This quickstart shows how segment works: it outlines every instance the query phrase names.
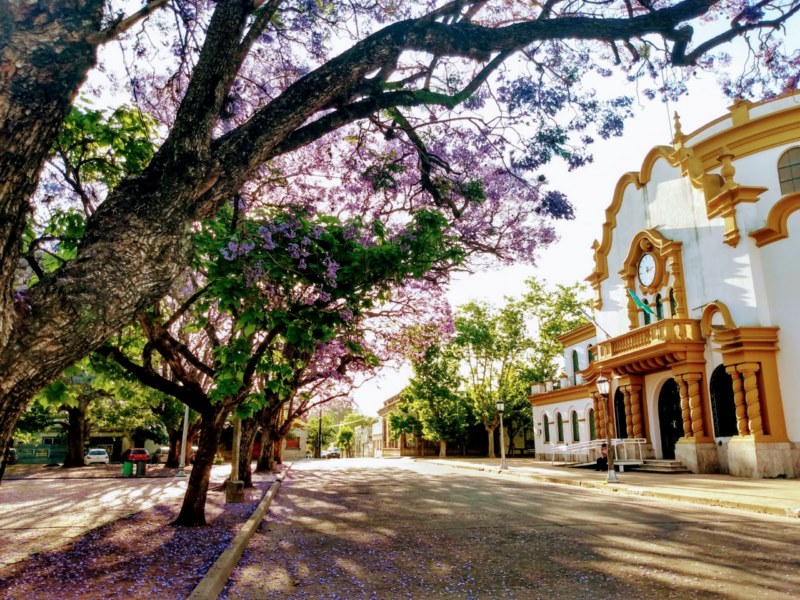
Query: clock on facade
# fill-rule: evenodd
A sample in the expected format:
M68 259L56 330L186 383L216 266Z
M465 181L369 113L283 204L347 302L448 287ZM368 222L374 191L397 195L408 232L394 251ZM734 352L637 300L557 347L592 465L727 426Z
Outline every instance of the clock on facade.
M640 259L638 265L638 277L642 286L648 287L654 283L656 272L656 264L654 256L649 253L644 253Z

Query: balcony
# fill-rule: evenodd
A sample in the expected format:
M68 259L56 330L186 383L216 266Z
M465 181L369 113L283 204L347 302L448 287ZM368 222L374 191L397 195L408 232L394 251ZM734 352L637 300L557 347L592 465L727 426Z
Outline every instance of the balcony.
M602 369L613 369L620 374L641 374L663 369L676 363L703 361L704 340L702 334L699 320L681 319L665 319L636 329L598 344L594 349L597 365Z

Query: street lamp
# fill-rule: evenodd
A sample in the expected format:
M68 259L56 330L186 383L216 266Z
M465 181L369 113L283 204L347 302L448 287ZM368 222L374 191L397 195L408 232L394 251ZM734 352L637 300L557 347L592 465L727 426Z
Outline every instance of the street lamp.
M322 417L323 413L321 405L319 411L319 416L318 431L316 447L315 454L315 458L321 458L321 452L322 438L321 440L322 432Z
M501 398L496 404L497 411L500 417L500 446L501 456L500 469L502 470L507 468L505 453L504 440L503 411L504 413L504 402Z
M610 430L610 422L611 414L609 398L610 398L610 381L601 373L596 382L597 389L600 395L603 399L605 414L606 444L607 446L607 465L608 471L607 478L607 482L612 483L619 483L615 470L613 456L614 454L611 443Z

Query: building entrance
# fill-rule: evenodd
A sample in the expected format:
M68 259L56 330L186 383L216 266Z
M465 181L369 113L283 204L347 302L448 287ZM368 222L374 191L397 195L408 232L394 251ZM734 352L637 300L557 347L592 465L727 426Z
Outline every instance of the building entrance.
M658 404L659 425L661 441L662 458L667 459L674 459L676 442L683 436L682 419L678 387L674 379L669 379L663 386L659 395Z
M615 429L616 434L615 437L624 439L628 437L625 405L624 400L624 396L621 390L616 390L614 397Z

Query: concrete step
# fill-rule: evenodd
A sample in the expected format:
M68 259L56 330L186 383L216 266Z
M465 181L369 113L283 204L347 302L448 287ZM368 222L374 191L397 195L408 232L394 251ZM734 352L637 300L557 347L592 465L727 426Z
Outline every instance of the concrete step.
M674 460L652 459L645 459L642 465L628 467L638 471L658 473L680 474L691 473L680 461Z

